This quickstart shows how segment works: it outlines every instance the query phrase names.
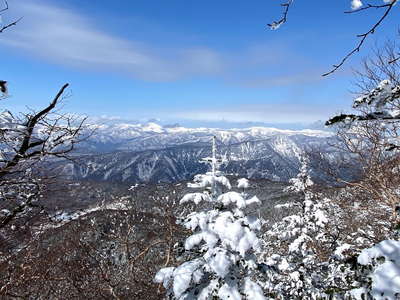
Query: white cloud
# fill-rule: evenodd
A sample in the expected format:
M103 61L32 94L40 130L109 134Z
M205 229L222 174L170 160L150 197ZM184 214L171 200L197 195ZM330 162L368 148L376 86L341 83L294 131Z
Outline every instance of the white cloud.
M0 42L4 44L50 61L74 67L107 71L113 71L125 73L136 78L155 81L173 80L185 76L200 75L220 72L223 67L222 62L218 54L209 49L203 48L197 48L178 51L169 56L159 53L147 46L114 36L98 29L86 18L70 10L39 1L26 1L13 2L13 13L24 16L20 23L8 34L1 35Z
M262 88L281 86L289 86L294 85L311 83L320 81L324 78L320 75L323 73L319 70L314 70L306 69L308 70L303 70L295 72L291 74L285 74L277 76L267 76L261 77L261 76L243 79L238 82L243 86L248 87Z
M226 107L222 108L214 107L209 110L184 111L168 114L168 117L173 117L183 119L202 121L220 121L222 120L232 122L260 122L277 123L300 122L313 122L317 120L324 120L338 112L339 107L319 104L319 105L312 104L276 103L269 104L247 105L232 107Z
M139 79L150 81L169 81L194 77L217 77L232 85L254 88L300 84L321 80L313 64L297 54L289 44L274 42L266 44L253 45L243 49L234 49L222 52L202 46L172 47L165 49L156 43L151 45L119 37L100 29L95 23L100 21L90 19L70 9L63 7L56 6L49 1L41 0L27 0L21 1L13 0L12 5L12 11L15 16L23 16L22 21L6 34L0 35L0 44L22 51L26 54L51 62L74 68L99 71L106 73L115 72ZM280 72L285 69L285 74L274 75L274 70Z

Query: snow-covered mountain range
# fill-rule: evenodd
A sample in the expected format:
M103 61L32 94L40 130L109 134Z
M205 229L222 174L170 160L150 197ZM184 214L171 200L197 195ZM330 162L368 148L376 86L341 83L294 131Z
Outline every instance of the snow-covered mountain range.
M117 123L94 124L89 127L93 132L93 136L84 144L84 148L90 152L108 152L117 150L130 151L137 151L163 149L167 147L195 144L196 145L202 144L209 145L211 136L216 136L219 143L225 145L229 145L242 142L263 140L275 136L291 136L300 135L310 137L314 137L325 138L331 136L331 132L318 130L285 130L273 128L259 127L253 127L242 129L193 128L187 128L179 126L178 124L162 126L153 122L143 124Z
M299 166L299 159L302 152L316 147L328 150L327 142L332 136L331 132L316 130L303 130L299 131L260 127L254 127L243 129L185 128L178 125L170 126L164 126L154 123L140 124L116 123L112 124L90 125L95 133L80 146L82 158L73 163L63 164L63 173L75 179L88 179L130 182L173 182L191 179L195 174L205 171L206 166L198 161L202 158L211 155L211 137L216 135L220 154L225 155L228 161L224 168L226 172L237 175L252 178L265 178L273 180L285 181L297 174Z

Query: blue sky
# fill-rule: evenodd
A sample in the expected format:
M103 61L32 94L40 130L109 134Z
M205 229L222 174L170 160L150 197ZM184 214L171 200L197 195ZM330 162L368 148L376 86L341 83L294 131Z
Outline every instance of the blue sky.
M376 37L368 41L361 54L354 57L339 72L322 79L321 74L326 71L357 43L355 35L366 30L376 18L375 11L354 15L343 14L350 6L350 0L323 1L319 0L297 1L291 9L288 23L277 31L268 30L266 24L280 17L281 9L277 0L234 1L220 0L121 1L85 0L56 1L9 0L10 11L2 16L4 23L21 15L23 18L18 25L0 35L0 54L2 58L2 79L8 80L11 97L2 103L3 107L22 110L27 107L38 108L48 103L59 87L66 82L72 84L63 106L65 111L96 116L104 115L132 119L158 118L166 122L208 121L285 123L310 122L325 118L351 106L351 67L358 67L360 59L367 55L372 44L395 36L398 27L393 16L384 23Z

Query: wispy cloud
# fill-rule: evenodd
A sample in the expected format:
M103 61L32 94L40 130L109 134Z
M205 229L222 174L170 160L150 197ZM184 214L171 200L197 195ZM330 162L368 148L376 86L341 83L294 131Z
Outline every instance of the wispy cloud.
M308 69L304 70L298 71L291 74L287 73L274 76L269 75L265 76L256 76L249 78L244 78L238 79L238 82L241 86L259 88L263 88L281 86L286 86L304 84L316 82L322 80L321 72L317 69Z
M220 73L223 67L222 61L217 53L207 48L193 48L177 51L168 55L164 55L148 46L118 37L99 30L86 18L73 11L55 6L41 1L27 1L13 2L13 13L24 16L23 20L13 30L11 34L1 35L0 40L2 44L20 49L28 53L50 61L73 67L109 71L122 72L140 79L159 81L172 80L186 76Z
M326 105L310 105L287 103L270 103L272 104L246 105L242 105L234 107L216 108L208 110L183 111L177 112L173 115L169 113L168 117L173 117L183 119L202 121L218 121L241 122L266 122L270 123L295 122L313 122L317 120L324 120L338 112L338 107Z
M220 51L204 46L175 47L169 44L167 49L155 44L148 44L137 41L119 37L100 29L96 24L97 20L93 20L73 10L58 6L48 1L42 0L25 0L12 2L13 14L25 17L9 34L0 35L0 43L4 46L15 48L41 59L73 68L121 73L134 78L150 81L169 81L200 76L219 78L230 84L253 88L300 84L320 80L319 73L312 65L303 63L304 59L300 57L288 45L284 46L274 43L252 46L247 49L235 49Z
M279 41L275 41L267 43L259 44L248 48L239 55L234 55L228 59L229 63L226 63L227 68L231 70L226 74L226 79L230 82L243 87L254 88L265 88L287 86L300 85L317 82L322 79L323 68L319 66L311 59L299 54L290 43Z

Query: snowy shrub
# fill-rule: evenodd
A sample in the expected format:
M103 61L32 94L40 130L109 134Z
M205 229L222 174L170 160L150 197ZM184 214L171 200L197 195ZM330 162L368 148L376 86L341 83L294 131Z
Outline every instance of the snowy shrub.
M204 192L197 192L188 194L182 198L181 203L192 201L197 204L203 201L209 203L211 208L198 212L191 213L179 221L184 227L194 232L186 240L184 244L184 252L181 258L187 261L176 267L162 268L155 276L155 281L163 284L168 291L169 296L176 299L212 299L216 297L223 299L265 299L261 288L253 279L258 270L256 251L260 250L260 243L257 234L262 224L258 218L246 215L246 208L260 202L257 197L249 198L245 192L239 193L231 191L222 194L223 189L231 189L230 181L217 170L221 162L216 156L215 136L213 142L213 157L203 159L211 165L212 171L205 174L195 176L194 183L187 185L192 188L204 188ZM244 179L240 179L237 186L243 190L248 187L248 182Z

